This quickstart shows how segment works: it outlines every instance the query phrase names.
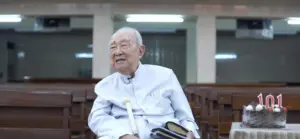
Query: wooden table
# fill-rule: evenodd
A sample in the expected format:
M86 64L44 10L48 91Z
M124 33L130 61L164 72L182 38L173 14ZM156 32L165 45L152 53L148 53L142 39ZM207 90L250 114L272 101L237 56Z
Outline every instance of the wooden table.
M288 124L287 123L286 128L280 129L260 128L251 128L241 127L241 123L239 122L233 122L232 125L229 139L300 139L300 124Z

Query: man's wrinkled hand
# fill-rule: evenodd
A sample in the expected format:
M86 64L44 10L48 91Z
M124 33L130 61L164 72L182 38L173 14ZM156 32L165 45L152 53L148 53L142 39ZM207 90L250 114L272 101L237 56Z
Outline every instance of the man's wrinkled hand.
M187 138L188 139L195 139L195 137L193 133L194 132L189 131L191 132L189 132L186 134Z
M119 138L121 139L140 139L138 137L131 135L125 135L121 137Z

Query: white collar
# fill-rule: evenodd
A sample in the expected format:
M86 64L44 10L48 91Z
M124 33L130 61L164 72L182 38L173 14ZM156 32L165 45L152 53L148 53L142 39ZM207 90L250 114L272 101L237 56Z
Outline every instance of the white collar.
M135 78L140 75L141 71L143 67L143 65L140 61L137 69L135 72L134 77L133 77L130 75L123 74L119 73L121 77L121 79L125 81L125 80L129 80L130 79Z

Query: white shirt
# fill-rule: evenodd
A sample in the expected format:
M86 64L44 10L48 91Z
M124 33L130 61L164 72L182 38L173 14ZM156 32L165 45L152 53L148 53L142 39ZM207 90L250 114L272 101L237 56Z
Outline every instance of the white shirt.
M131 104L139 134L139 139L151 139L150 135L151 129L161 126L168 121L172 121L185 127L194 133L196 138L200 138L197 131L198 127L195 121L187 99L183 92L182 88L177 79L176 76L172 70L164 67L152 65L146 65L140 64L133 79L129 79L129 76L123 75L119 73L115 73L101 80L95 87L95 92L98 96L95 100L90 114L88 120L88 124L90 128L96 135L102 139L119 139L119 137L128 134L132 134L132 132L128 118L126 107L124 104L124 99L128 97L131 101Z

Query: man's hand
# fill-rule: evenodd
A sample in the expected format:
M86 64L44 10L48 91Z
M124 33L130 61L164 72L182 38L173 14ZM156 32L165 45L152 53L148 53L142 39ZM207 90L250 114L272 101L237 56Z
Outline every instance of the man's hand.
M131 135L125 135L121 137L119 138L121 139L140 139L138 137Z
M189 131L191 132L189 132L186 134L187 138L188 139L195 139L193 132Z

